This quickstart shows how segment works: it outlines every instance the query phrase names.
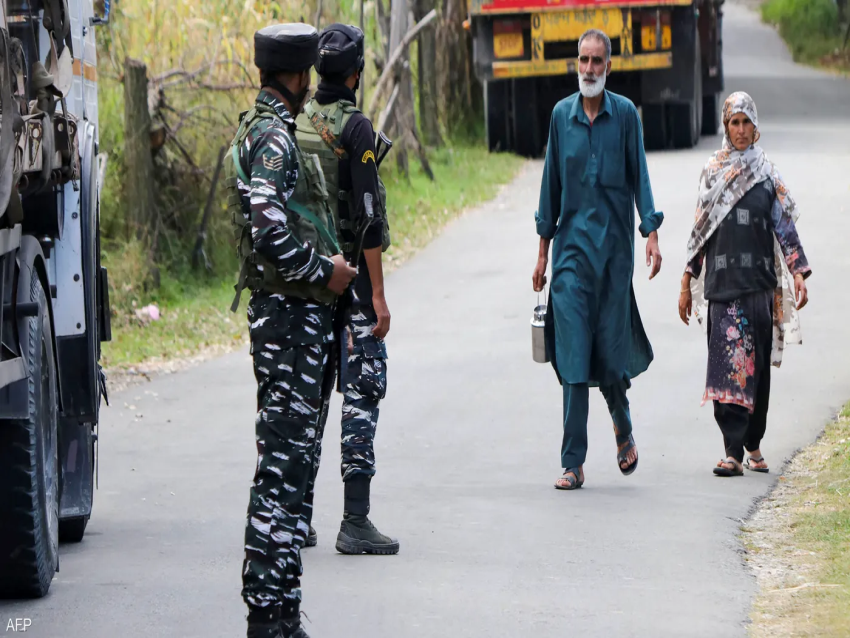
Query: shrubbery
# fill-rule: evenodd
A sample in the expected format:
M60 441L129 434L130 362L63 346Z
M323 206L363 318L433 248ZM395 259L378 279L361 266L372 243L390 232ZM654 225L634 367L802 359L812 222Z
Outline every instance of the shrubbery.
M841 44L842 30L838 6L834 0L768 0L762 7L762 16L764 20L778 26L780 34L790 47L795 60L806 62L817 63L825 56L833 54Z

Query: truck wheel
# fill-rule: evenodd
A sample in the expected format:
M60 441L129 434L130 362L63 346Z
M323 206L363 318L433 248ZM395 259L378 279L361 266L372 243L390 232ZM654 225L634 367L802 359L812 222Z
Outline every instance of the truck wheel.
M709 136L717 135L721 122L721 114L720 93L703 96L703 110L702 135Z
M698 123L698 110L696 102L691 102L687 104L680 104L670 105L672 112L673 128L672 133L674 149L686 149L693 148L698 143L700 131L700 127Z
M28 327L26 338L28 377L27 383L29 414L27 418L0 423L0 511L2 515L0 526L0 597L41 597L46 595L58 565L58 535L60 484L57 431L57 391L52 332L47 298L40 279L34 271L30 284L30 300L38 304L38 315L27 319Z
M545 144L542 140L541 131L543 125L547 133L549 121L544 116L541 127L541 115L538 111L538 78L520 78L512 80L513 84L512 106L513 116L513 151L519 155L532 158L541 157L545 152Z
M485 122L488 146L490 152L506 152L511 150L509 146L507 101L508 97L508 81L491 81L484 82L485 114Z
M76 543L81 542L84 536L89 517L85 516L76 518L61 520L59 524L59 540L63 542Z
M702 108L703 104L702 85L702 67L699 34L695 33L694 93L691 99L687 103L670 105L672 112L672 135L674 148L681 149L692 148L698 144L702 127Z
M646 151L662 150L666 148L665 106L660 104L645 104L641 106L642 116L642 123L644 134L644 147Z

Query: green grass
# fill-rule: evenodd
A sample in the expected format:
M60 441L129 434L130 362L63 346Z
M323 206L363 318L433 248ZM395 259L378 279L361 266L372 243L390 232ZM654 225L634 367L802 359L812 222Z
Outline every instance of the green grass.
M775 584L761 594L756 604L751 634L756 637L815 636L819 638L846 638L850 624L850 403L835 422L828 425L820 439L802 451L791 464L788 474L780 478L783 486L771 512L775 524L766 538L752 537L761 540L757 548L750 542L750 551L766 552L784 568L789 577L797 579L784 584Z
M243 343L247 336L244 312L249 292L243 292L241 307L236 315L230 312L236 273L226 279L197 277L187 272L163 275L158 289L145 284L148 278L144 253L138 244L121 244L105 254L105 265L109 268L113 311L113 341L103 345L104 366L108 368L125 368L153 359L170 359L190 355L203 348ZM506 154L490 154L480 145L465 145L431 152L430 160L436 179L433 183L424 174L416 158L412 156L409 182L396 171L392 152L382 167L382 176L386 184L393 244L385 256L385 270L390 271L428 243L448 221L455 218L466 208L486 201L496 195L500 186L513 178L524 162L520 157ZM143 323L136 316L136 310L155 302L162 312L160 321Z
M805 595L813 608L806 623L815 631L814 635L829 637L847 636L850 626L850 409L845 408L840 419L829 426L818 444L825 450L811 461L810 467L815 473L797 499L797 504L801 509L795 517L793 529L800 548L813 552L819 566L820 583L840 586L816 589ZM814 503L814 506L805 507L805 503Z
M148 303L156 303L161 310L161 319L155 322L143 323L130 313L113 318L113 340L103 346L103 364L106 368L117 369L131 367L154 359L167 360L191 356L206 348L217 346L239 345L245 342L246 334L244 310L249 293L243 293L240 311L236 314L231 313L229 308L234 295L233 282L201 283L196 287L189 289L189 281L178 284L175 280L170 291L164 294L162 288L148 299Z
M844 30L840 24L837 6L833 0L768 0L761 7L762 17L764 21L777 26L781 36L788 45L796 61L814 65L850 70L850 51L836 53L842 46Z

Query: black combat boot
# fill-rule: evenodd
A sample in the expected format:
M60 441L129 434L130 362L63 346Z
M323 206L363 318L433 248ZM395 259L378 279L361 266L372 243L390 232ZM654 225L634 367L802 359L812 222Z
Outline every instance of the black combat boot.
M336 544L337 551L344 554L375 554L390 555L399 553L399 541L380 533L367 517L369 511L370 477L357 475L345 483L345 509Z
M268 607L262 608L250 607L247 620L248 624L247 633L247 638L281 638L280 627L280 607Z
M316 531L311 524L309 527L309 532L305 542L305 547L312 547L316 546L318 541L317 535Z
M300 614L299 614L287 619L281 619L280 624L280 634L281 638L309 638L300 621Z

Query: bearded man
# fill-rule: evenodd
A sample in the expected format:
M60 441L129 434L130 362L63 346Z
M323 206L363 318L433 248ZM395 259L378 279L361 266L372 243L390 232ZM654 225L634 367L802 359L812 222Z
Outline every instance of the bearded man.
M639 229L646 242L646 260L652 280L662 267L657 234L664 215L655 210L644 150L640 116L632 101L604 89L611 66L611 42L605 33L591 28L579 40L579 92L557 103L552 115L536 225L540 237L538 261L533 273L533 289L538 292L545 286L550 242L554 239L551 288L546 323L547 352L563 389L564 429L561 456L562 475L555 484L556 489L571 490L582 487L585 479L583 467L586 458L589 387L599 387L605 398L614 423L618 469L627 476L637 468L638 458L626 393L632 379L647 369L654 355L642 326L632 286L634 266L634 209L636 205L641 221Z

